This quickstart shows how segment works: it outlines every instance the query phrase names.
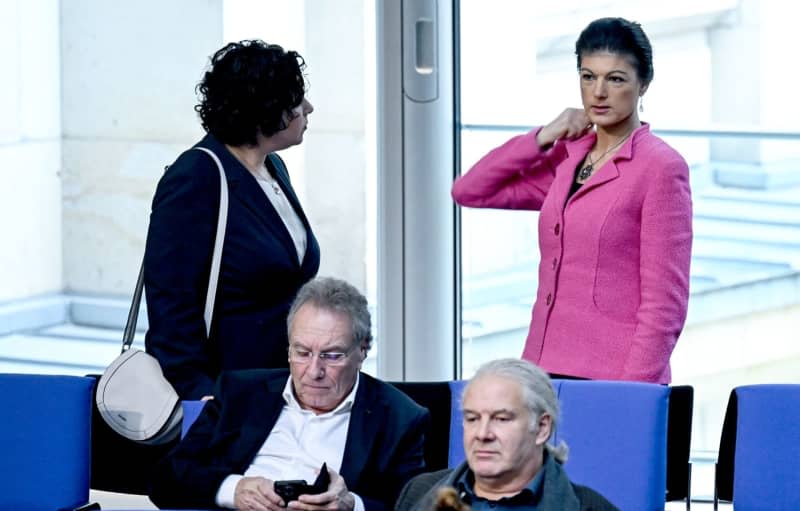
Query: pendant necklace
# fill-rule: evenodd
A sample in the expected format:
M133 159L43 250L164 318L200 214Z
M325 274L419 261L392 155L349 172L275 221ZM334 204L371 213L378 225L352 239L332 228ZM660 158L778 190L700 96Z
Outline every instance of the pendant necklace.
M281 194L281 190L279 185L276 180L273 177L269 182L273 190L276 195L280 195Z
M266 167L264 162L259 168L253 169L247 165L247 159L240 152L237 148L230 146L226 146L228 149L240 163L252 173L258 179L265 180L269 184L276 195L281 195L281 189L276 179L271 176Z
M594 165L598 162L609 153L616 148L622 144L631 134L633 130L631 131L600 155L596 160L592 161L591 154L590 152L587 156L588 164L579 170L578 175L578 180L583 181L589 178L592 174L594 170Z
M271 187L276 195L281 195L281 189L278 183L269 173L266 169L262 167L261 169L258 169L257 176L266 181Z

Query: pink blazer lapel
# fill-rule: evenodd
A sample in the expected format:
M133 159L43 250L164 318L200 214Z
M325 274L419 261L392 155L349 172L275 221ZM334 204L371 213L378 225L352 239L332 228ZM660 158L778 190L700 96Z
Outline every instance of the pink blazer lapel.
M564 156L564 160L558 166L560 171L556 176L552 186L552 192L563 210L563 206L565 206L575 175L575 171L578 166L584 159L594 143L596 136L593 132L575 140L571 141L567 141L563 144Z

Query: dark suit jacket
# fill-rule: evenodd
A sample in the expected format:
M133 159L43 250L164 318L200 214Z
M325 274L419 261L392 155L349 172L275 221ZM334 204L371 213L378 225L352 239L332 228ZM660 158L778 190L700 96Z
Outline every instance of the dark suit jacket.
M154 197L144 260L145 282L149 327L145 341L147 350L159 360L166 376L183 399L197 399L210 393L221 370L288 367L286 315L298 289L317 273L320 260L319 247L290 183L288 174L279 156L269 155L268 167L304 224L307 232L307 250L302 264L298 263L296 250L288 230L252 174L214 136L208 135L196 145L209 148L218 156L226 172L229 190L229 210L211 336L207 341L203 316L218 215L220 186L217 167L209 155L197 150L187 150L169 168L160 181Z
M288 370L252 370L222 373L214 393L215 399L206 403L202 413L180 444L155 468L149 497L160 507L183 508L213 508L218 487L228 475L244 473L262 446L277 420L285 403L282 393L289 374ZM340 472L349 490L359 495L368 511L379 511L391 508L401 488L410 478L424 470L423 447L425 430L429 420L429 413L397 389L362 373L352 409L342 464Z

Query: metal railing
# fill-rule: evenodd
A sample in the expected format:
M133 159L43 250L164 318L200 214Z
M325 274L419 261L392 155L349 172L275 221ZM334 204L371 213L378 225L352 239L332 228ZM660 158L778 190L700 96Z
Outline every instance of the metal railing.
M771 128L724 124L711 124L699 128L665 127L652 128L653 133L668 136L678 136L712 138L758 138L774 140L795 140L800 139L800 131L778 128ZM466 131L505 132L526 132L532 129L534 125L488 124L461 124L460 129Z

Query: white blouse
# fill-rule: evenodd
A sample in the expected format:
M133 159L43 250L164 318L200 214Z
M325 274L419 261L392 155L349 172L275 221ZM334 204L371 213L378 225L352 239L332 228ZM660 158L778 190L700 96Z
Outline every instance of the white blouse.
M299 263L302 264L307 247L307 233L304 225L275 178L271 176L267 171L257 173L255 176L258 183L280 216L292 239L295 246Z

